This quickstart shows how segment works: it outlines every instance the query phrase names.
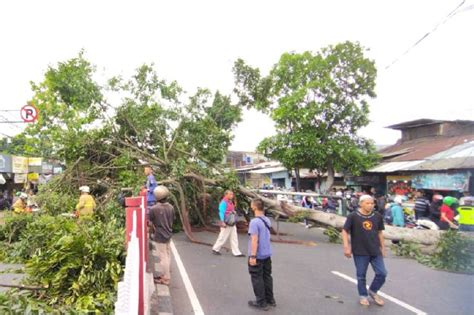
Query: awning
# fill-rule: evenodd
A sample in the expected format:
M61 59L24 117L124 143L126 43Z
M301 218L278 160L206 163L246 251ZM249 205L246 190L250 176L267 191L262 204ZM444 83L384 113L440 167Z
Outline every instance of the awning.
M383 163L369 170L368 171L368 172L373 173L389 173L404 170L406 170L419 164L424 162L424 160L417 160L415 161L391 162Z
M267 168L256 170L251 171L248 173L259 174L267 174L281 172L286 171L288 170L284 167L280 167L282 166L278 167L275 167Z

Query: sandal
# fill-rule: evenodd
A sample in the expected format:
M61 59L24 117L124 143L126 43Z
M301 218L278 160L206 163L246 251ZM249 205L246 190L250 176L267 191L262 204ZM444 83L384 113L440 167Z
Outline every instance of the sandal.
M368 307L370 304L368 298L360 298L360 302L359 300L360 305Z
M369 291L369 296L374 300L375 304L377 304L379 306L384 306L384 300L377 294L371 291Z

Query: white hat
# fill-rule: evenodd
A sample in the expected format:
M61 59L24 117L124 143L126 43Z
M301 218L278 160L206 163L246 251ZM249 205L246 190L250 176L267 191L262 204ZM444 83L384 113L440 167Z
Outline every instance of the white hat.
M27 199L28 197L29 196L25 193L21 193L19 197L21 199Z
M87 186L81 186L79 189L81 192L88 193L90 192L90 188Z
M340 191L337 191L335 195L338 197L342 197L343 195L344 194Z

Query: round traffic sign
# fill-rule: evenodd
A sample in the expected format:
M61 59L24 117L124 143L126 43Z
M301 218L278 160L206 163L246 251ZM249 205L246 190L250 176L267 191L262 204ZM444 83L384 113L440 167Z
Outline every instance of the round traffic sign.
M38 119L38 115L39 113L37 108L33 105L26 105L22 107L20 113L21 117L24 122L33 122L37 120Z

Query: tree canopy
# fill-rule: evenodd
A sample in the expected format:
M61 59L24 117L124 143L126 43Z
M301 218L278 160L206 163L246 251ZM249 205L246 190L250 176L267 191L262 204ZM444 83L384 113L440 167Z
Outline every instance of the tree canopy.
M236 85L235 90L242 106L253 107L270 114L276 125L277 135L262 140L258 149L268 157L281 161L289 169L294 169L298 180L300 168L306 168L314 170L321 175L328 172L328 189L332 184L335 170L357 174L373 164L377 158L374 147L371 141L358 135L358 131L369 123L368 116L369 112L368 99L375 97L375 88L376 70L374 61L364 56L364 49L357 43L345 42L333 46L329 46L316 53L307 51L302 53L284 53L266 76L262 76L258 68L253 68L240 59L235 62L234 71Z

